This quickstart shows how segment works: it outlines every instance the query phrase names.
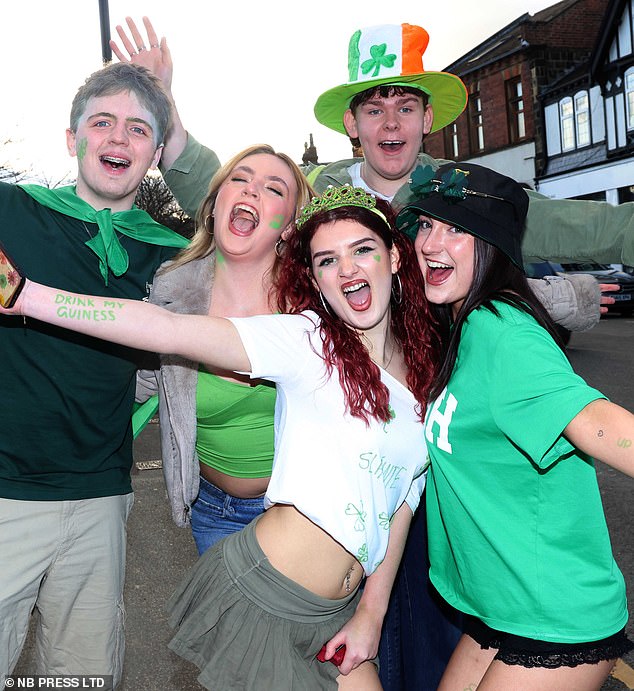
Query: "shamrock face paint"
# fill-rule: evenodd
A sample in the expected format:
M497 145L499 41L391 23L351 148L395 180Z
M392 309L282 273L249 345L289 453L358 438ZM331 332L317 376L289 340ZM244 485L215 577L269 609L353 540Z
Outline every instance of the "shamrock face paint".
M284 221L284 216L281 214L277 214L271 221L270 226L272 229L277 230L281 229Z
M76 151L77 157L79 161L83 160L86 154L87 146L87 139L84 137L77 142Z

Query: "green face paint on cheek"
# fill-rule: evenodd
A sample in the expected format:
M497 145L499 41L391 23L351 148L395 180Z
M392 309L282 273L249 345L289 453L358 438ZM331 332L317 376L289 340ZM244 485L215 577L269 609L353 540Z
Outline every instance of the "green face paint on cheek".
M78 160L82 161L86 154L87 146L87 138L83 138L77 142L76 149L76 153Z
M282 214L277 214L273 219L270 224L270 227L275 230L279 230L282 226L284 218Z
M377 262L380 262L381 260L381 256L379 255L373 255L373 259Z
M320 269L317 276L321 279L323 277L323 273Z

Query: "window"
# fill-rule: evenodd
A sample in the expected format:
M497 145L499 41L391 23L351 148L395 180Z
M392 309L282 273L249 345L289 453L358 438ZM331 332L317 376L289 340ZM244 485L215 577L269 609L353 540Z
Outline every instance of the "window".
M574 112L572 98L570 97L565 97L560 103L560 118L561 128L562 150L566 152L575 148L574 121Z
M584 91L578 93L575 97L575 116L577 143L577 147L585 146L590 144L590 128L588 92Z
M625 74L625 93L627 113L627 130L634 130L634 68L629 68Z
M445 128L445 149L447 157L450 158L457 159L459 155L458 130L457 125L455 122Z
M507 103L509 123L509 132L511 142L516 142L526 137L525 118L525 110L521 77L517 77L507 81L506 85L507 89Z
M482 104L479 92L473 92L469 97L469 107L470 137L471 150L474 152L484 150L484 134L483 125Z
M589 98L587 91L580 91L574 97L566 97L559 102L559 111L562 151L570 151L590 144L591 140Z

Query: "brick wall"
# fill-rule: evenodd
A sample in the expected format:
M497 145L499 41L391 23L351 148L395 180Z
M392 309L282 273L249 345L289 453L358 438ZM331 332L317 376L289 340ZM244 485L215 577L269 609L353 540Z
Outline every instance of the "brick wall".
M537 98L541 90L572 68L588 58L593 47L609 0L578 0L574 3L562 2L534 15L534 19L525 21L508 36L511 46L518 46L523 38L529 45L478 70L462 74L459 68L454 72L462 77L469 92L479 90L482 105L485 147L484 152L477 151L469 140L469 128L468 107L456 122L458 128L459 158L466 158L479 153L490 153L512 145L508 117L506 83L511 78L521 76L523 92L526 133L525 141L535 140L538 157L542 149L542 119ZM448 144L446 131L441 131L425 138L424 150L434 157L453 158L452 149Z

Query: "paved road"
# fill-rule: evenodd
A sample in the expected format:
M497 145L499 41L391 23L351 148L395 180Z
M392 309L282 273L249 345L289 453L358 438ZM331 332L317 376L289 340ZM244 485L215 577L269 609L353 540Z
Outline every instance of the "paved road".
M195 691L203 688L196 682L197 670L166 649L170 634L163 608L163 604L186 570L196 560L196 552L189 530L176 529L170 518L161 472L152 462L160 459L156 424L151 424L137 441L136 456L138 471L134 473L135 505L129 523L126 599L128 613L127 624L127 654L121 691ZM580 374L614 401L634 410L634 387L632 378L634 350L634 319L610 317L586 334L573 334L568 352L573 365ZM629 600L634 604L634 501L634 481L601 465L598 472L616 557L628 583ZM634 654L629 654L601 691L623 691L634 688ZM17 672L27 673L31 644L29 640ZM629 625L629 634L634 640L634 620Z

